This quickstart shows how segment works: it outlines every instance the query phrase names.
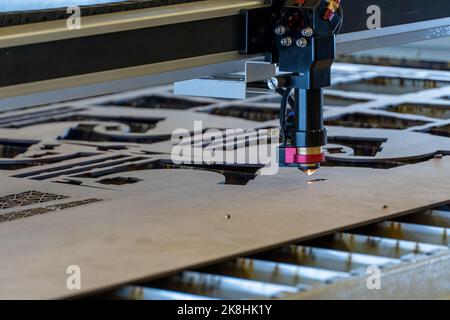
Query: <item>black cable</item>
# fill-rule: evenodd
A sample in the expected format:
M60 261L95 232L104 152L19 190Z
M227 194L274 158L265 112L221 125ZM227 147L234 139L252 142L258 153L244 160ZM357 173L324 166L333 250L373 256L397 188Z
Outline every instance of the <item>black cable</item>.
M280 140L284 142L284 129L283 131L285 120L286 104L284 101L288 99L284 97L286 96L286 90L276 87L279 85L274 82L273 78L268 79L271 83L276 93L280 95L282 98L280 105L279 115L280 131Z
M287 108L288 100L290 96L290 93L292 89L289 88L285 90L283 96L282 94L282 98L279 116L280 118L280 137L282 142L285 142L285 138L287 134L286 130L285 132L286 126L286 112Z
M288 99L289 106L291 107L291 110L294 110L295 99L294 98L291 94L289 94Z
M339 34L341 30L344 20L344 11L343 13L342 5L340 5L338 9L338 14L340 18L340 20L338 24L335 28L333 32L333 34Z

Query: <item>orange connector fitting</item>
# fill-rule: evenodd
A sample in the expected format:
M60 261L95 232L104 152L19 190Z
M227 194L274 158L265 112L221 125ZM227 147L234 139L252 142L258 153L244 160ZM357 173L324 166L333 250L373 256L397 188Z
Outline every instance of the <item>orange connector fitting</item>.
M328 0L328 5L323 17L325 21L326 20L332 20L336 12L339 8L341 3L341 0Z

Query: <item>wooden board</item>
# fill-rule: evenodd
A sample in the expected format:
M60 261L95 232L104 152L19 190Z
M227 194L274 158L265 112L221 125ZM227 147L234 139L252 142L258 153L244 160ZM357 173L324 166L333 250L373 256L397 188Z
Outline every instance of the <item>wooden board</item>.
M171 95L167 88L157 88L59 105L0 114L0 120L9 127L0 129L0 138L10 149L2 151L7 158L0 160L1 197L31 191L51 194L35 202L5 201L8 205L0 209L0 298L40 298L47 299L77 296L135 281L155 278L183 269L201 265L354 226L450 201L450 157L433 158L433 154L450 152L449 138L417 132L448 124L449 120L408 114L404 115L377 109L390 104L419 99L448 108L449 102L439 98L450 93L449 86L404 95L392 96L353 92L328 91L349 98L371 98L366 102L338 107L327 107L327 120L358 111L404 119L428 121L426 125L397 130L330 127L331 136L386 139L374 156L336 155L342 158L345 166L323 167L317 176L307 177L295 169L282 168L276 176L258 176L246 185L226 185L221 174L205 170L161 169L141 168L136 163L166 158L172 146L168 141L141 143L131 140L143 136L163 137L177 128L191 126L193 120L204 119L205 127L224 128L256 128L276 125L276 121L258 122L231 117L213 116L208 111L233 105L256 103L262 108L274 108L261 102L268 97L259 97L247 102L189 99L185 101L206 102L201 107L186 110L146 109L120 106L110 107L97 104L145 95ZM338 65L338 81L393 73L392 69ZM122 119L111 121L98 118L118 115L138 118L166 118L144 132L129 133ZM94 131L111 137L109 142L93 140L93 135L80 136L75 140L62 139L80 124L93 125ZM417 162L386 169L375 169L355 164L355 159L368 162L392 160ZM81 290L68 290L66 268L77 264L81 269ZM42 114L33 115L30 123L23 123L23 118L11 120L12 115L27 117L33 112L53 110L67 106L76 110L62 110L63 119L45 113L46 120L39 124ZM398 75L450 78L448 73L431 72L427 74L410 70L395 69ZM11 148L12 141L36 143L24 149ZM125 185L105 184L104 179L127 178ZM1 221L7 215L13 218L28 217L9 221ZM127 142L121 140L124 136L132 139Z

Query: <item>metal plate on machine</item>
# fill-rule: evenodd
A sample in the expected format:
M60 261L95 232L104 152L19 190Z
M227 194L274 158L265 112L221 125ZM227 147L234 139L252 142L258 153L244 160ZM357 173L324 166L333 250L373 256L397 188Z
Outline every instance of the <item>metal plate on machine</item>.
M171 134L177 128L191 128L193 121L202 120L205 128L240 128L245 129L274 128L278 126L279 97L264 94L245 101L175 97L170 87L152 88L60 104L0 113L0 153L0 175L2 182L0 221L0 237L2 241L0 252L0 298L55 298L87 293L131 282L156 278L177 271L328 233L339 229L384 219L449 202L450 154L449 72L335 64L333 87L325 92L325 120L329 130L331 144L326 147L329 167L324 167L312 178L284 167L277 176L254 175L258 167L174 167L166 160L172 149ZM77 264L82 270L82 291L73 291L66 288L67 268Z

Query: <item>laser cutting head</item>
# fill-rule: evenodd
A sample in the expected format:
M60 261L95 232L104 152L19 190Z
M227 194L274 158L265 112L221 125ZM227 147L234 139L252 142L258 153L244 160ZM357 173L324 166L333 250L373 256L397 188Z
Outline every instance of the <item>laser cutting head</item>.
M297 167L303 172L309 175L317 171L320 167L320 163L326 161L323 149L327 141L327 134L323 124L323 88L329 86L331 82L331 66L335 57L335 36L341 27L343 15L340 6L341 0L307 0L303 1L286 1L276 20L274 29L276 49L273 55L282 72L286 72L275 81L271 80L272 86L277 86L276 91L282 95L280 111L281 143L279 150L279 166Z
M289 147L285 147L281 146L279 156L279 162L281 166L297 167L301 171L307 175L311 175L317 172L320 168L320 163L325 161L325 156L322 147L302 148Z

